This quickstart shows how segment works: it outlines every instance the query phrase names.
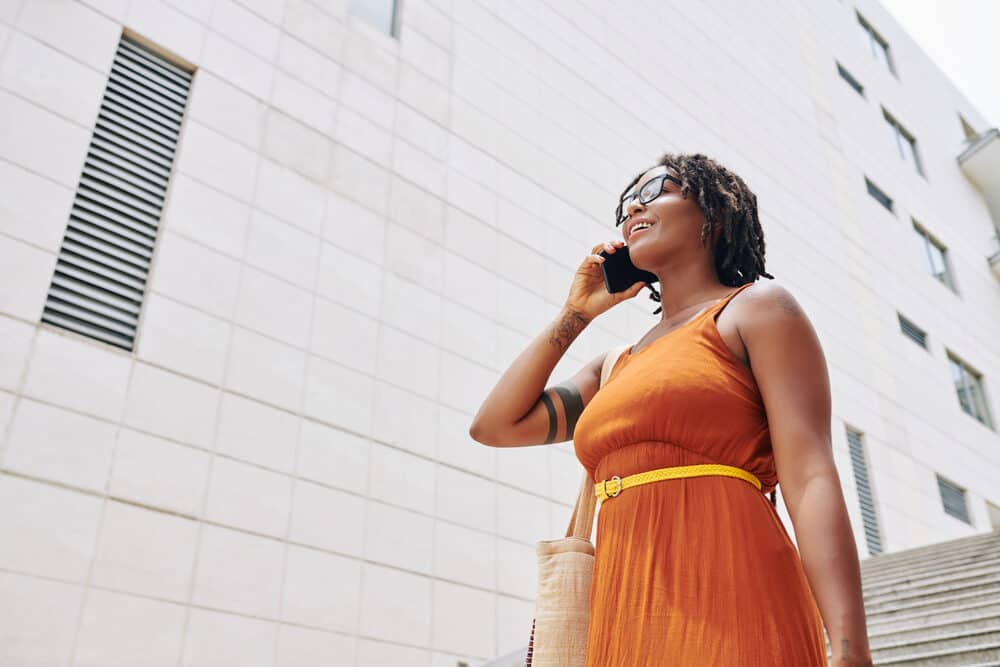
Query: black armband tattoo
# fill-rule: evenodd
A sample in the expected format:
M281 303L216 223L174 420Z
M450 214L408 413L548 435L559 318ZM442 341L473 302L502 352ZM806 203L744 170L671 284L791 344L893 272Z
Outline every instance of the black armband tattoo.
M562 402L566 419L566 432L565 440L572 439L575 431L575 425L584 408L582 397L575 385L569 384L552 387ZM547 410L549 418L549 430L544 444L550 444L556 441L558 422L558 418L552 398L547 392L543 392L541 399Z

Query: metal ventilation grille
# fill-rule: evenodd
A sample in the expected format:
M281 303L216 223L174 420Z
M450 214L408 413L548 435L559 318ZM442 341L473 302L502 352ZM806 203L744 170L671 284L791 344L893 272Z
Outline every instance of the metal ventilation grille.
M939 476L937 476L938 485L945 512L971 525L966 501L965 490Z
M126 349L132 349L147 277L192 75L123 36L116 53L43 312L41 320Z
M872 493L867 463L860 433L848 429L848 439L851 461L860 504L864 531L869 554L876 555L882 553L882 543L875 505Z
M897 314L902 332L917 343L926 349L927 348L926 339L926 333L918 327L901 315Z

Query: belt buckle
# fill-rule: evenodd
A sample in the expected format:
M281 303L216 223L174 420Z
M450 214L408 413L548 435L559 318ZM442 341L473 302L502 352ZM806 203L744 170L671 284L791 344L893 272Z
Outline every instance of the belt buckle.
M606 496L611 497L615 497L621 493L622 489L622 484L620 476L615 475L608 479L603 481L603 490ZM608 493L607 489L607 485L608 481L613 481L617 483L617 488L614 493Z

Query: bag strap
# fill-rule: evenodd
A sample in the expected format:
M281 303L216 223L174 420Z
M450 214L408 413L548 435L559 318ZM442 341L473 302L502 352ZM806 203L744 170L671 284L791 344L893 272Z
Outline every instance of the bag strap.
M577 537L589 539L593 529L593 524L596 507L596 496L594 492L594 484L588 472L584 471L583 478L574 509L567 528L566 537ZM611 350L607 353L602 366L599 388L603 388L612 369L621 356L630 345L622 345Z

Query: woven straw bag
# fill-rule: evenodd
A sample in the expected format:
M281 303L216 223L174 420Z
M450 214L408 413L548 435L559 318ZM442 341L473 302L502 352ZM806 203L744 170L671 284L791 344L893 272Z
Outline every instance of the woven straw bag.
M525 663L525 667L584 667L586 660L591 585L594 563L594 546L590 540L594 520L596 500L593 483L585 471L565 537L536 543L538 562L538 585L535 606L535 614ZM612 367L627 347L622 346L609 352L603 363L599 387L604 385Z

